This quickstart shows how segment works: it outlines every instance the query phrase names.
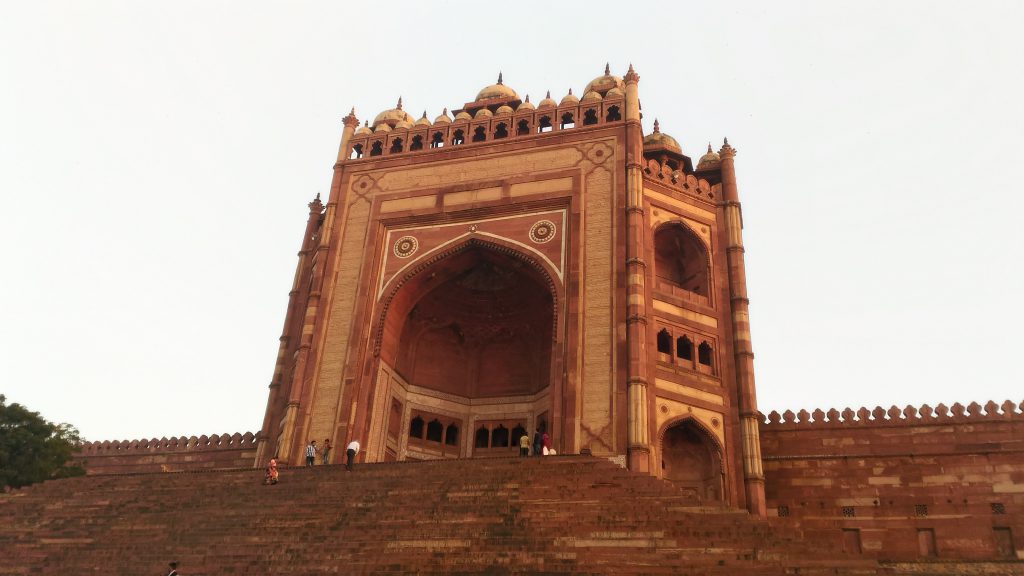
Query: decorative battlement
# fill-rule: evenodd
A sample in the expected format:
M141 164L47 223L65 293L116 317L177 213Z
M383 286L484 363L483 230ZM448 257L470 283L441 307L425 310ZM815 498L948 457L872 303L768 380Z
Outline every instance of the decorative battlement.
M447 110L431 124L424 116L413 125L405 127L406 122L399 122L396 128L380 130L389 125L381 123L373 133L368 126L360 129L352 138L347 161L365 160L441 150L459 146L501 141L519 140L583 127L623 122L624 99L621 95L603 99L599 95L595 100L567 102L557 105L551 100L537 108L520 106L519 110L513 112L510 106L504 105L480 108L473 117L463 111L452 120L447 117Z
M925 403L919 409L909 405L901 409L894 405L887 409L878 406L871 410L863 407L855 411L849 408L840 411L832 409L826 412L819 409L809 412L803 409L795 413L789 409L782 413L773 410L766 416L760 412L760 418L763 425L770 426L826 426L919 425L933 423L945 424L966 421L990 420L994 421L1017 420L1024 420L1024 401L1018 404L1008 400L1000 404L990 401L983 406L974 401L966 406L956 403L949 407L941 403L934 408Z
M85 442L80 449L79 454L83 456L100 456L144 451L148 453L236 449L256 449L256 437L251 431L244 434L238 433L207 436L176 437L146 440L103 441Z

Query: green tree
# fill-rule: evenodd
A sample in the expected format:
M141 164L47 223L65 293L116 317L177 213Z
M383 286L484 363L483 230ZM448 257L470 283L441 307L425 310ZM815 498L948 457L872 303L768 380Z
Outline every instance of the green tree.
M0 487L18 488L33 483L51 479L83 475L85 469L70 462L73 454L80 446L81 440L77 429L69 424L57 424L49 422L34 412L17 403L7 405L5 396L0 393Z

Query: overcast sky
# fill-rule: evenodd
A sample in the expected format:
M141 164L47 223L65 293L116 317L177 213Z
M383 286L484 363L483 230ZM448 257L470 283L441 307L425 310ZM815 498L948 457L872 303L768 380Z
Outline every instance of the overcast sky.
M329 189L343 117L353 105L361 120L393 106L400 95L413 116L461 106L503 71L506 84L538 101L549 88L556 100L602 73L606 61L621 76L631 61L639 73L646 131L656 118L694 160L724 136L737 148L757 384L761 410L1024 400L1020 297L1024 293L1021 164L1024 153L1024 2L595 2L578 3L384 2L90 2L0 1L0 392L53 420L74 423L90 441L259 430L309 201Z

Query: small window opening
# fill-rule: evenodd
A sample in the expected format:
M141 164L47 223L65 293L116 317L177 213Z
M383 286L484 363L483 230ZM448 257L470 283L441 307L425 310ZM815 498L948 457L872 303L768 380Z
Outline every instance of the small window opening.
M509 430L502 425L500 425L492 432L492 447L509 447Z
M454 132L452 140L452 145L459 145L464 144L465 140L465 135L463 129L459 129Z
M496 128L494 135L494 139L499 139L508 137L508 131L506 123L499 123Z
M440 443L442 440L443 426L436 418L427 424L427 433L426 438L428 441Z
M403 150L403 146L404 144L402 138L396 138L392 141L392 145L389 151L390 154L401 153Z
M489 448L490 433L486 427L481 426L475 433L475 437L474 446L477 448Z
M671 354L672 340L671 334L666 329L662 329L657 336L657 352L665 354Z
M538 126L538 133L543 133L552 131L553 127L551 122L551 118L547 116L544 116L540 118Z
M519 121L517 125L517 130L516 134L521 136L522 135L528 135L530 131L529 124L528 120L523 120Z
M357 159L363 156L363 144L357 144L353 146L350 157L352 159Z
M440 148L444 146L444 140L442 132L435 132L432 140L430 146L432 148Z
M598 123L598 118L596 110L590 109L585 112L583 121L583 125L593 125Z
M445 444L451 446L458 446L459 431L459 427L454 424L449 424L446 430L445 435Z
M410 430L409 434L410 438L422 439L424 430L424 421L421 417L417 416L410 421Z
M561 129L570 129L575 127L574 117L572 113L566 113L562 115L560 125Z
M677 340L677 353L678 357L684 360L693 361L693 343L687 336L683 336Z
M481 142L486 140L486 129L482 126L478 126L474 131L472 139L473 142Z
M606 116L606 121L610 122L615 121L621 120L620 110L618 106L612 106L608 108Z
M423 135L417 135L412 138L409 149L410 151L414 151L423 149Z
M705 341L703 341L698 348L698 360L700 364L708 366L712 366L712 347Z
M373 143L370 152L370 156L378 156L382 155L383 151L383 142L378 140Z

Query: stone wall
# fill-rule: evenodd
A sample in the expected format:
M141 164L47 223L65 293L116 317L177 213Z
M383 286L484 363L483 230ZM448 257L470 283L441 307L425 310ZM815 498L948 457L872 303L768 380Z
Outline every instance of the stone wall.
M181 437L146 440L107 441L87 442L75 458L82 463L89 475L153 472L168 472L255 467L256 443L254 433L248 432L244 434Z
M760 427L769 513L780 522L796 523L824 538L840 540L848 549L892 557L955 555L962 558L1024 557L1024 407L1008 401L999 406L994 403L929 407L848 410L770 414Z

